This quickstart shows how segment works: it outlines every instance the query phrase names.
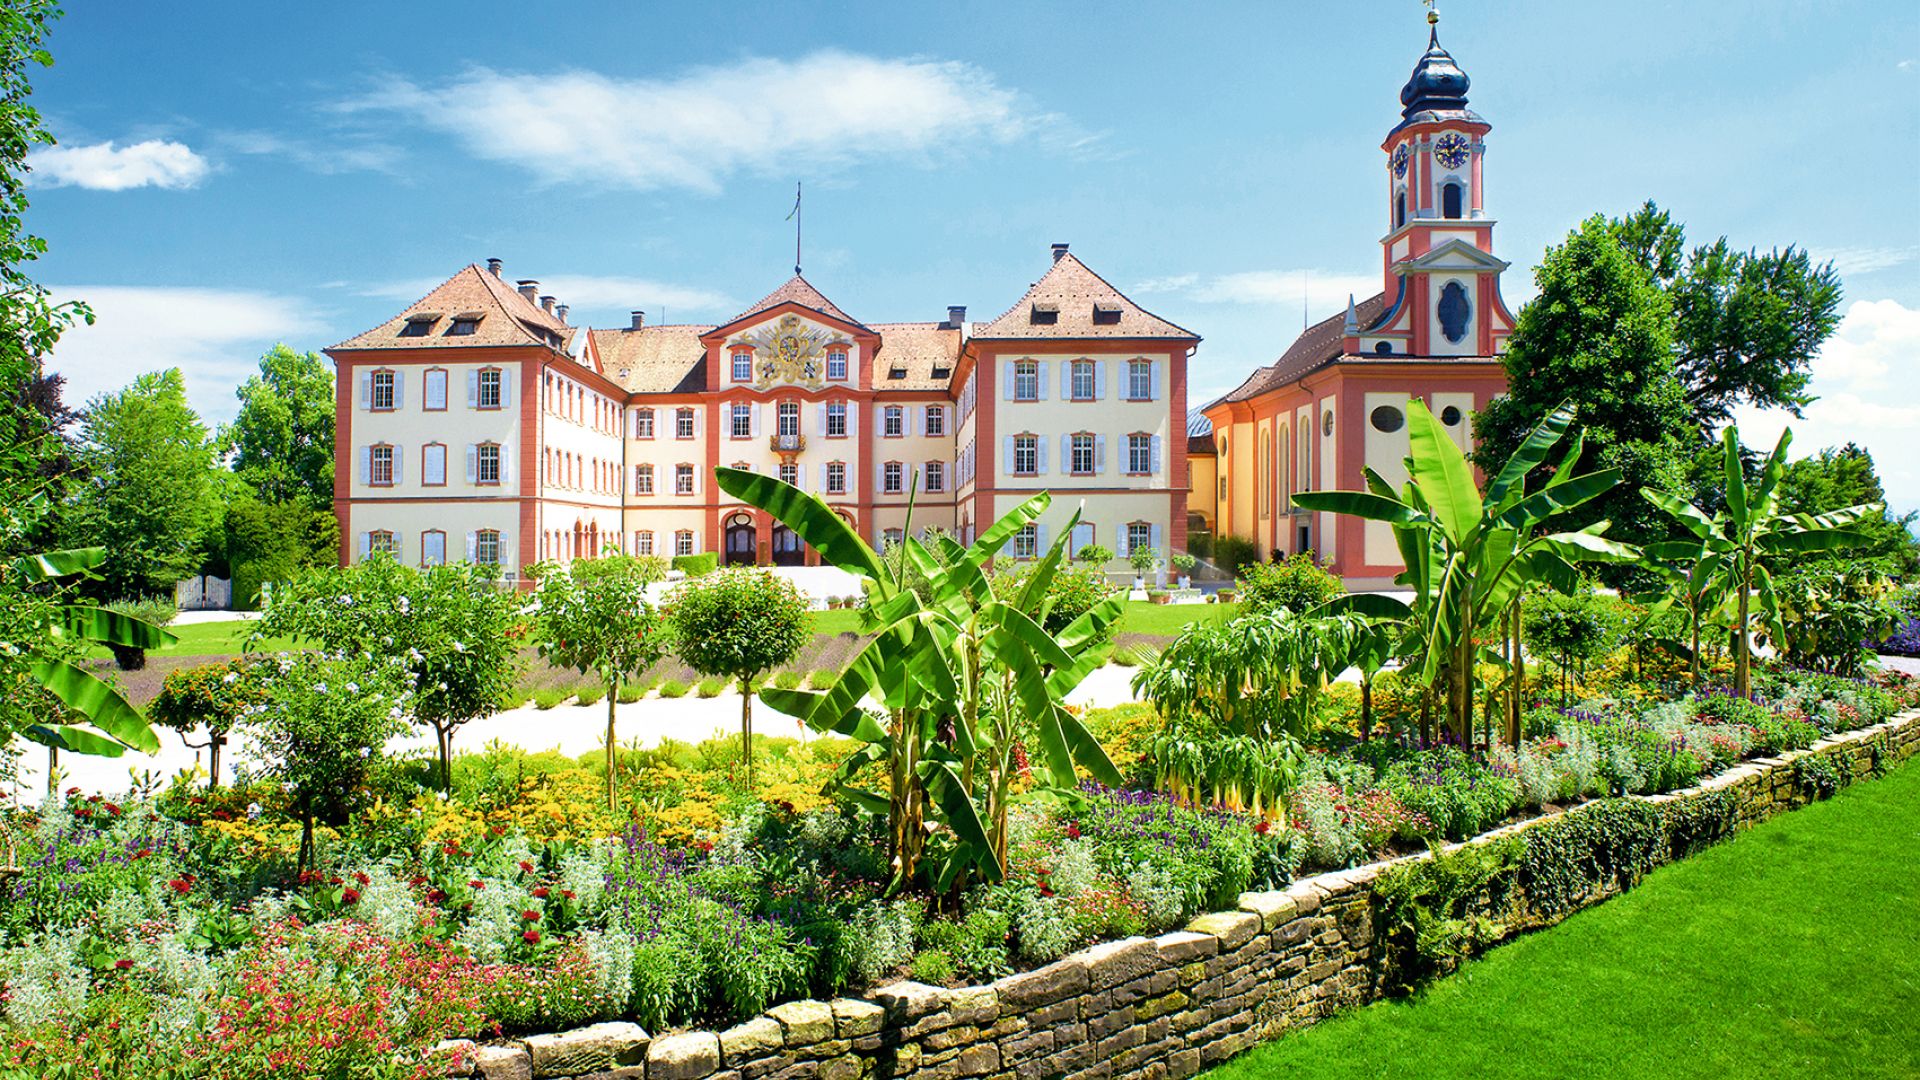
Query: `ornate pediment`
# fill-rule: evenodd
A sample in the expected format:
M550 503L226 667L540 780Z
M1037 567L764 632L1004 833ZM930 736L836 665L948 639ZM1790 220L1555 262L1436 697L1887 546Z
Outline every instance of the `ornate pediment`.
M828 346L839 339L827 330L791 313L757 327L740 336L733 347L744 345L753 350L754 386L761 388L785 384L818 389L825 381Z

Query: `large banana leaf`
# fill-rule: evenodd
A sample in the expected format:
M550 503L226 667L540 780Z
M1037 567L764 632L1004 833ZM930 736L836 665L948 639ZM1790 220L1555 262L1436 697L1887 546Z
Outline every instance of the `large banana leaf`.
M67 708L84 717L93 726L132 748L151 753L159 749L159 739L143 716L116 689L87 672L67 662L41 660L28 665L36 681L57 697Z
M1458 445L1422 402L1409 401L1410 477L1424 495L1438 524L1455 545L1464 545L1473 531L1482 523L1483 504L1470 467Z
M1367 492L1333 491L1298 492L1292 497L1295 504L1307 510L1337 513L1397 525L1412 525L1419 521L1420 514L1411 507L1398 500Z
M1051 504L1051 495L1046 491L1033 496L1008 512L985 529L968 549L969 558L983 564L994 557L1005 544L1025 525L1038 519Z
M15 561L16 570L27 583L39 583L56 578L85 573L104 563L107 557L107 549L103 547L58 550L22 556Z
M1840 529L1813 530L1769 533L1759 538L1758 545L1767 554L1793 554L1837 550L1848 548L1871 542L1872 538L1869 534L1859 531Z
M1500 513L1511 506L1510 493L1517 495L1524 493L1526 477L1544 462L1550 449L1562 439L1573 418L1573 409L1563 405L1549 414L1533 429L1495 477L1487 485L1486 498Z
M67 604L61 608L61 620L66 633L78 639L101 644L148 649L156 649L178 640L177 636L161 628L113 610L83 604Z
M55 726L35 724L21 731L21 735L30 741L57 749L99 757L121 757L128 748L125 744L76 725Z
M766 511L791 529L828 562L845 570L879 581L886 580L885 568L876 554L841 516L818 498L781 481L774 476L726 467L715 467L716 484L726 493Z
M1553 517L1565 513L1606 493L1619 484L1622 474L1618 469L1608 469L1551 483L1540 491L1517 501L1498 520L1513 528L1528 529L1541 524Z

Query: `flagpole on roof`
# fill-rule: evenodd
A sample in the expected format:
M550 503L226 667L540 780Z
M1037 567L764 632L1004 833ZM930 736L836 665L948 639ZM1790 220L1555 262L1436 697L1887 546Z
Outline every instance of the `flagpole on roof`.
M796 227L796 247L794 272L797 277L801 274L802 230L803 221L802 212L802 187L800 182L796 182L796 199L794 207L787 216L787 220L794 220Z

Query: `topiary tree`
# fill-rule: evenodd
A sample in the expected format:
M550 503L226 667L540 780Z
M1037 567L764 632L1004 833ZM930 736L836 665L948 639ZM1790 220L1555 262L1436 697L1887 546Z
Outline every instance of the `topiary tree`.
M160 692L148 706L149 720L179 732L185 745L193 749L209 750L209 787L220 786L220 753L232 730L250 709L264 702L265 696L260 680L253 671L255 661L237 657L229 661L173 670L167 674ZM187 740L188 733L196 729L206 732L206 741L197 745Z
M598 676L605 685L607 708L606 751L606 788L609 807L616 805L616 762L615 709L621 684L651 668L668 651L667 629L657 609L646 598L646 587L658 577L657 563L623 555L608 555L599 559L575 561L565 568L546 562L531 569L540 582L535 595L534 626L540 654L555 665Z
M1569 594L1546 591L1535 592L1522 602L1523 642L1528 650L1554 657L1561 669L1561 706L1570 705L1572 676L1576 665L1603 654L1610 645L1610 625L1613 619L1601 599L1589 587Z
M456 731L467 722L494 714L515 683L522 628L519 594L499 584L491 569L460 563L415 570L380 553L350 567L309 572L277 591L265 615L257 622L253 640L279 635L316 643L326 652L389 655L403 663L409 675L414 719L434 731L442 790L449 789L451 746Z
M1157 549L1149 545L1137 545L1128 553L1128 563L1135 570L1136 574L1143 578L1154 570L1159 561L1159 555Z
M1303 552L1274 563L1252 563L1244 567L1236 583L1247 611L1283 610L1299 613L1307 612L1343 594L1345 590L1342 579L1319 566L1312 556Z
M261 665L258 670L261 699L247 710L242 723L254 735L256 750L268 775L280 781L288 792L291 810L303 825L297 868L305 870L312 863L315 823L341 824L361 794L367 779L387 740L405 730L409 701L407 669L394 661L362 653L337 657L315 653L287 655Z
M1113 560L1114 554L1112 550L1096 543L1090 543L1082 546L1076 553L1074 557L1077 562L1103 567Z
M793 582L770 572L745 568L727 568L680 585L669 598L670 619L679 657L700 674L737 680L742 701L741 730L746 784L752 789L752 743L751 708L755 680L764 673L791 661L811 639L811 618L805 597Z

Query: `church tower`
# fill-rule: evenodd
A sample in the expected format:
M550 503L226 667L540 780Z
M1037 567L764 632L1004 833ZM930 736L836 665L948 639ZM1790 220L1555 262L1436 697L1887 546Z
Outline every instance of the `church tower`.
M1468 107L1469 77L1437 40L1438 12L1429 12L1430 42L1400 94L1402 117L1382 143L1387 180L1388 232L1382 239L1384 294L1389 310L1370 327L1348 326L1350 352L1363 355L1404 355L1418 357L1489 356L1499 353L1513 322L1499 295L1498 278L1508 264L1492 255L1493 220L1486 211L1484 157L1490 124Z

